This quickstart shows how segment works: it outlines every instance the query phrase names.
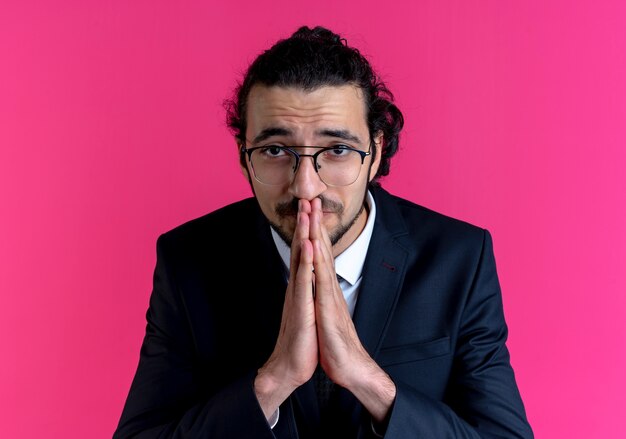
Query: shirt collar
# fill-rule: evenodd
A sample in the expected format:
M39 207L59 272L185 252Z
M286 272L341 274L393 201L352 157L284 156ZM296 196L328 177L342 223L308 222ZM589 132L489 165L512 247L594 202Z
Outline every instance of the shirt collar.
M376 206L373 198L369 190L366 197L366 201L369 211L367 222L362 232L352 244L338 256L335 259L335 272L351 285L355 284L361 276L374 225L376 213ZM286 269L289 271L290 253L290 248L276 232L271 228L272 237Z

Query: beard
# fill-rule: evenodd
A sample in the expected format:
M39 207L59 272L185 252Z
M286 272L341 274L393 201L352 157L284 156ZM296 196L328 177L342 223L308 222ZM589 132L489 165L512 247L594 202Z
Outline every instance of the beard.
M357 221L364 210L369 211L369 207L366 200L369 184L365 184L362 196L361 206L353 218L346 222L342 222L343 217L344 207L342 203L328 199L322 195L318 196L322 203L322 211L335 213L339 219L339 224L334 230L328 231L330 240L333 247L344 236ZM298 210L298 198L293 198L292 200L278 204L275 208L275 212L280 218L284 218L288 216L297 216ZM289 232L278 224L265 215L271 227L290 248L293 240L294 231ZM257 197L250 171L246 168L246 174L252 191L255 197ZM367 181L370 182L370 175L372 166L372 162L369 163Z
M336 214L339 220L339 224L332 230L328 230L330 242L334 246L346 234L357 221L366 208L365 193L363 195L362 203L357 213L347 221L343 221L344 207L341 203L328 199L323 196L319 195L322 205L323 212L331 212ZM298 212L298 199L294 198L291 201L280 203L276 206L275 211L280 218L284 218L288 216L296 216ZM279 225L270 220L270 225L275 232L291 247L294 233L293 231L289 232Z

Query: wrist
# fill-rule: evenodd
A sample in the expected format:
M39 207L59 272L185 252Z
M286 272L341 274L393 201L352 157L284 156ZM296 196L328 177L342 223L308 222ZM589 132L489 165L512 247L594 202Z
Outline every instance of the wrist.
M267 419L269 419L284 400L285 401L297 386L290 385L286 380L280 378L280 375L275 373L275 371L270 367L263 366L257 373L254 382L254 391L258 401Z
M395 400L396 394L396 386L387 373L382 369L372 360L372 364L365 368L365 372L357 375L355 375L355 379L348 388L363 405L370 414L374 423L378 425L385 423Z

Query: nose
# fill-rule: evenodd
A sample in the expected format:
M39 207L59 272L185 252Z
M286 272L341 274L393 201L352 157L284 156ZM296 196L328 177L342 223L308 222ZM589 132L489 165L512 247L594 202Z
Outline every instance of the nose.
M327 186L323 183L314 167L313 157L306 156L301 158L289 188L290 194L294 197L300 199L312 200L317 197L327 189Z

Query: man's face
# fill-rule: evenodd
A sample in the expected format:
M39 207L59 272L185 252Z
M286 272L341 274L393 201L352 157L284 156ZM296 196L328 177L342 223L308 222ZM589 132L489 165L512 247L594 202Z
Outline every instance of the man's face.
M342 144L364 151L369 151L370 135L366 121L364 101L360 89L350 85L321 87L311 91L305 91L299 88L255 85L250 92L247 104L247 115L246 147L274 145L287 146L331 146ZM356 181L348 186L327 186L320 178L314 169L313 160L309 157L303 157L296 172L291 180L282 185L265 185L255 179L249 161L244 171L250 178L252 189L263 212L275 230L290 244L294 234L298 199L312 200L318 196L322 201L323 222L334 245L334 255L339 254L355 240L365 225L367 215L362 215L367 185L378 169L380 153L380 137L376 139L378 155L372 163L372 155L366 157ZM303 154L313 154L316 149L298 149Z

